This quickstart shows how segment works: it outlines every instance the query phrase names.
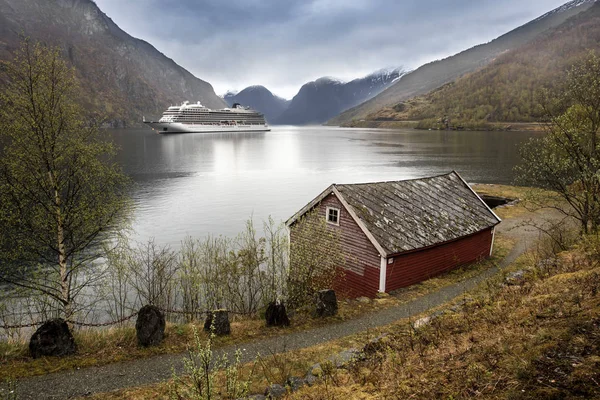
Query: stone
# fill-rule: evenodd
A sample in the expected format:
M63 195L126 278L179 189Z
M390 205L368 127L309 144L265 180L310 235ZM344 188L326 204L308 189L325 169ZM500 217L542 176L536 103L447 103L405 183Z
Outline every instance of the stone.
M309 368L308 374L318 377L322 376L323 372L323 370L320 364L321 363L317 363L315 364Z
M388 298L391 296L387 293L383 292L378 292L376 295L376 297L379 299L383 299Z
M143 306L138 313L135 327L138 341L138 345L145 347L157 345L161 343L164 338L165 326L165 319L163 314L156 306L150 305Z
M329 359L333 364L336 368L344 368L349 364L361 358L362 356L360 350L354 348L351 349L345 350L338 354L332 356Z
M267 399L265 395L260 394L257 394L250 396L246 399L251 400L265 400Z
M287 381L285 385L289 387L290 391L294 392L298 390L303 386L307 384L306 383L305 379L298 377L290 377Z
M35 331L30 340L29 345L29 350L32 357L37 358L44 356L66 356L76 353L77 347L73 336L66 322L62 318L47 321Z
M279 384L271 384L265 391L265 396L269 399L276 399L283 398L287 393L287 391L285 387Z
M330 290L322 290L317 293L316 298L316 308L315 312L316 316L320 317L324 317L336 315L338 310L337 298L334 290L328 289Z
M307 385L309 386L313 386L318 380L318 378L314 375L310 373L308 373L305 377L304 379Z
M419 319L415 321L412 325L413 329L419 329L429 324L431 320L431 318L430 316L426 316L424 317Z
M367 297L363 296L356 299L359 303L367 304L371 303L371 299Z
M504 280L506 285L513 286L519 286L523 284L524 282L525 271L523 270L518 270L513 272L512 272L507 275Z
M270 327L275 326L282 327L290 325L290 321L287 315L286 309L284 303L275 302L271 302L268 306L265 313L266 325Z
M231 331L229 319L227 310L216 310L212 312L209 312L205 321L204 326L204 330L207 332L211 332L212 328L214 333L216 336L229 335Z
M362 350L362 354L371 355L376 353L381 352L387 347L387 334L383 334L378 337L373 339L366 343Z

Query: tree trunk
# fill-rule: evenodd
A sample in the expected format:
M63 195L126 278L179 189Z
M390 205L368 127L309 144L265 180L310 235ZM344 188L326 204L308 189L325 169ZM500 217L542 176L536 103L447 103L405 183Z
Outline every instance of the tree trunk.
M72 316L73 312L70 296L70 281L68 273L68 263L64 241L64 233L63 218L61 208L61 199L56 180L51 172L49 172L49 177L53 187L54 187L54 195L57 229L57 239L58 255L60 279L61 295L61 299L63 306L63 312L65 320L69 320Z

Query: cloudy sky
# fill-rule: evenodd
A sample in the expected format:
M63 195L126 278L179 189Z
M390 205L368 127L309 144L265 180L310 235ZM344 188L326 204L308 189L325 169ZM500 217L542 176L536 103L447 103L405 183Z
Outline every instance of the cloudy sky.
M129 34L147 41L198 77L211 83L218 94L260 83L278 95L288 98L294 97L302 84L323 76L332 76L346 81L382 68L401 66L411 70L427 62L449 56L475 45L489 41L563 4L568 0L308 0L304 1L274 0L95 0L101 9Z

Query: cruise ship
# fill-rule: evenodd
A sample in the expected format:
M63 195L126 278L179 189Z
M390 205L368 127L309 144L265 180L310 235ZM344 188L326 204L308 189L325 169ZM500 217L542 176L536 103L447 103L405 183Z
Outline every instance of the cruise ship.
M239 103L235 103L231 108L225 108L217 110L213 110L204 106L199 102L195 104L191 104L187 101L178 106L171 106L162 115L158 122L144 120L143 122L148 125L159 134L203 132L207 133L220 132L260 132L271 131L265 120L264 115L256 111L243 107Z

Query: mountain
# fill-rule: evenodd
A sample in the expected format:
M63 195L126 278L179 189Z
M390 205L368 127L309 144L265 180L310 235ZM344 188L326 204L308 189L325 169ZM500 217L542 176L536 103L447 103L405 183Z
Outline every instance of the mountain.
M286 110L290 102L290 101L277 96L276 96L266 88L263 86L257 85L248 87L237 93L231 92L226 93L223 97L230 107L235 103L239 103L244 106L248 106L253 109L262 112L269 123L275 120Z
M300 125L323 123L347 109L355 106L375 96L406 73L400 69L391 70L381 70L362 78L356 79L349 82L343 82L336 79L327 77L321 78L303 85L296 96L292 99L288 108L273 122L277 124Z
M216 95L210 84L197 78L145 41L134 38L122 30L98 8L92 0L0 0L0 60L9 60L20 45L20 35L59 47L74 68L83 88L88 110L106 115L113 126L128 126L141 121L143 115L150 117L159 117L168 106L185 100L198 101L211 108L225 107L226 103Z
M485 124L541 121L545 114L535 93L543 87L558 89L563 81L565 71L569 70L573 62L584 57L591 51L600 52L600 2L591 7L541 35L531 42L503 54L491 63L477 71L466 75L428 94L385 108L367 116L365 120L385 126L390 121L420 121L419 126L424 128L439 127L439 121L449 118L452 125L461 125L469 127L485 127Z
M569 18L587 10L594 4L595 0L574 0L488 43L477 46L445 59L429 63L402 77L399 81L368 101L346 111L327 122L332 125L350 125L387 106L392 106L413 97L427 93L457 79L462 76L488 64L504 52L521 46L529 42L542 33L563 23Z

